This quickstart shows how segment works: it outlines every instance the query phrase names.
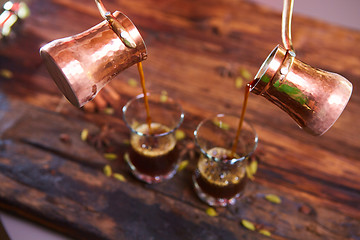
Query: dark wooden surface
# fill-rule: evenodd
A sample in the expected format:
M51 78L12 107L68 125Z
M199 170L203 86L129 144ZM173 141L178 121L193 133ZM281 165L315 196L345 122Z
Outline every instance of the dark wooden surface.
M81 32L102 21L93 1L46 0L30 0L29 4L32 14L25 22L22 30L14 40L0 48L0 71L11 71L12 77L0 76L0 208L44 225L76 239L268 239L256 231L250 231L241 225L242 218L254 222L258 229L270 230L272 239L360 239L360 83L360 32L333 26L295 15L293 21L293 41L299 59L313 66L339 73L349 79L354 85L353 95L346 109L332 128L322 137L314 137L302 132L286 114L261 97L251 94L246 119L254 124L260 139L254 158L259 161L259 168L254 181L249 184L245 197L237 205L226 208L217 208L218 216L210 217L206 213L207 206L196 197L191 186L191 176L198 154L196 150L188 146L193 140L193 129L205 117L221 113L240 114L244 90L235 88L235 80L242 67L254 74L271 50L280 42L281 14L241 0L156 1L152 0L126 1L110 0L103 2L110 10L122 10L137 25L147 44L149 58L143 63L148 90L164 91L181 102L186 114L182 128L187 137L179 143L185 150L182 158L190 161L189 166L170 181L155 185L147 185L133 179L122 158L127 149L128 132L121 118L121 108L127 100L141 92L140 84L134 86L128 85L129 79L138 79L136 67L129 68L116 77L109 85L122 97L114 107L116 114L89 113L65 103L61 109L62 96L50 78L38 55L38 49L49 41ZM86 128L96 135L105 124L114 129L111 140L118 157L115 161L106 160L99 149L80 139L81 130ZM124 175L127 181L123 182L105 176L102 170L105 164L111 164L113 170ZM282 200L281 204L274 204L264 199L265 194L277 194ZM61 138L65 134L69 139Z

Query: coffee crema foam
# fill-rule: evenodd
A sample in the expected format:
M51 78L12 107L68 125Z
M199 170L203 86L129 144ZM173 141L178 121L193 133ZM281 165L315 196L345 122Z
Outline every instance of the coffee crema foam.
M176 143L176 139L173 134L169 134L164 136L158 137L152 137L148 136L146 137L138 135L133 133L130 140L130 144L135 151L144 156L151 157L155 157L164 155L168 153L175 148ZM154 135L158 134L170 132L170 128L164 125L157 123L151 123L151 130ZM147 124L142 124L133 129L135 129L138 132L149 135L149 128Z
M241 167L232 166L228 163L226 164L221 161L217 162L206 157L202 155L198 162L198 170L203 178L209 182L215 185L221 186L225 186L231 184L238 184L245 176L245 169ZM207 154L216 158L221 159L229 159L228 156L232 156L232 151L224 148L219 147L215 147L207 151Z

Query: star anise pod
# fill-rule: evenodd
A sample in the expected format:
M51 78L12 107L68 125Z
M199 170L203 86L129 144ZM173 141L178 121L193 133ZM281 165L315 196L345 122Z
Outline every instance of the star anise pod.
M112 137L115 131L115 129L110 127L111 126L104 124L106 125L103 125L98 133L94 134L90 134L90 135L88 138L88 142L96 148L100 150L104 150L103 149L108 147L111 145Z

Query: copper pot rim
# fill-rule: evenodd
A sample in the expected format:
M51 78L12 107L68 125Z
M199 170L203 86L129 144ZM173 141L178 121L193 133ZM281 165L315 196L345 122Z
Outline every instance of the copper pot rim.
M285 58L288 51L278 44L270 53L264 61L258 71L254 78L253 83L252 81L250 91L252 91L257 94L260 94L265 87L274 77L280 68Z

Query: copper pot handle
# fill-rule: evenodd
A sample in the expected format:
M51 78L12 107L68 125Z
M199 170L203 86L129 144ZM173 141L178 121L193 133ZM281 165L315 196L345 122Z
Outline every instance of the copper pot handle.
M110 11L106 10L106 9L101 0L95 0L95 2L101 15L109 24L111 28L121 40L124 44L126 46L130 48L136 48L136 44L134 40L132 39L130 35L125 29L119 21L113 15Z
M291 35L291 26L292 16L293 10L294 0L284 0L283 2L282 21L282 41L284 46L286 50L290 50L295 53L292 42Z

